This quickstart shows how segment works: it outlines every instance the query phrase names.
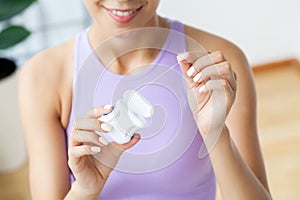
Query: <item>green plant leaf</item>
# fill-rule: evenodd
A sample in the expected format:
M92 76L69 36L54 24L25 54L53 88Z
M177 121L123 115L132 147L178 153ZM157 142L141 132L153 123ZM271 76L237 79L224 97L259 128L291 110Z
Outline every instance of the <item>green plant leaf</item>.
M0 21L2 21L10 18L20 13L26 9L28 7L34 2L38 0L0 0Z
M15 45L28 37L31 33L25 28L21 26L11 26L7 28L0 32L0 49L6 49Z

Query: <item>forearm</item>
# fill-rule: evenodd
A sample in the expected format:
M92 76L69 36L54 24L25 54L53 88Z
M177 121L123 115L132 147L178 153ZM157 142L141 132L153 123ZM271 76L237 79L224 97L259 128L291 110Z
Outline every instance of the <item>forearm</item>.
M97 192L93 193L95 194L89 194L91 193L87 192L78 185L76 181L72 184L72 185L70 190L64 199L65 200L83 200L81 199L90 200L97 200L99 196L101 191Z
M230 135L227 129L224 129L221 134L216 144L210 153L210 157L220 189L222 195L222 199L238 200L242 199L245 200L249 199L250 200L256 199L257 200L267 200L271 199L271 196L248 166L242 158L239 152L235 146L233 141L231 140Z

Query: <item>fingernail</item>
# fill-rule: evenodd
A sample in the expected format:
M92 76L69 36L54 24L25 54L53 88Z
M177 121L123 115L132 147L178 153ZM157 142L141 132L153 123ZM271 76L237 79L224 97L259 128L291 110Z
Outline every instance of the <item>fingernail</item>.
M98 139L100 143L101 143L106 146L107 146L109 142L104 138L103 137L99 137L99 139Z
M198 82L201 78L202 76L201 72L199 72L193 79L194 82Z
M187 76L190 77L192 76L195 71L195 68L194 67L190 67L188 71L187 72Z
M188 54L185 53L181 53L178 55L177 56L178 61L182 61L187 59Z
M201 93L207 88L205 87L207 86L203 85L199 88L199 92Z
M109 132L113 129L112 128L109 124L103 123L101 123L101 129L105 131Z
M97 153L101 152L101 148L96 146L92 146L94 147L91 147L91 151L94 152L99 152Z
M105 111L106 110L110 110L112 107L112 105L108 104L104 106Z

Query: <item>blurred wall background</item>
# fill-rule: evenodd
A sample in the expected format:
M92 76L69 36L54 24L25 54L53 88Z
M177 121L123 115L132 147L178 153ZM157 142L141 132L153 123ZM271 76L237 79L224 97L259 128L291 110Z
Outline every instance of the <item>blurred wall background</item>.
M255 65L293 57L300 59L300 17L299 13L300 7L300 0L288 0L284 1L280 0L251 0L247 1L233 0L212 0L208 1L200 0L196 1L192 0L179 1L169 0L162 0L159 11L162 15L181 20L186 23L199 28L222 36L234 42L245 52L248 57L250 64Z
M23 43L6 51L2 52L0 50L0 55L3 54L7 57L17 58L19 66L23 64L26 60L34 54L41 50L58 44L73 37L88 24L89 18L84 8L83 4L81 0L68 0L60 1L42 0L38 0L38 2L34 4L23 13L12 20L15 24L25 24L28 29L32 31L32 35Z
M176 19L190 25L224 37L237 44L246 53L251 65L262 64L279 60L294 58L300 59L300 15L298 14L300 9L300 0L287 0L284 2L280 0L253 0L249 1L229 0L224 1L218 0L203 1L185 0L186 1L161 0L161 4L157 12L164 17ZM90 21L89 16L84 7L82 0L65 0L60 2L48 0L40 0L23 13L12 20L16 24L25 24L27 28L31 30L32 34L25 42L5 51L0 51L0 56L16 59L17 63L19 67L30 57L39 51L58 44L73 37L80 31L89 25ZM16 75L10 78L15 80L7 79L5 84L3 79L0 97L2 100L2 107L17 107L17 101L9 101L16 98L17 84ZM2 108L2 117L9 121L15 120L16 110L8 110L5 113ZM3 141L11 141L12 134L1 136ZM17 152L12 144L4 142ZM20 146L21 142L16 142L14 146ZM23 155L19 159L19 161L24 160ZM17 137L22 141L22 136ZM6 95L4 99L1 95ZM3 122L2 129L5 127ZM16 126L17 130L21 129Z
M162 16L179 20L190 25L224 37L237 44L247 55L251 65L262 64L288 58L296 58L300 59L300 15L298 14L300 9L300 0L266 0L262 1L258 0L245 1L235 0L213 0L207 1L201 0L197 1L191 0L180 1L168 0L161 0L161 4L158 11ZM66 0L58 2L47 0L39 0L37 4L28 9L25 13L14 19L17 22L26 24L34 33L26 42L6 52L10 56L18 57L21 63L31 55L42 49L52 46L72 37L89 24L89 17L82 4L82 0Z
M208 1L200 0L197 1L193 0L178 1L172 0L161 0L161 4L158 11L162 16L179 20L190 25L216 34L228 39L236 44L246 53L251 65L257 65L292 58L298 58L300 61L300 0L262 0L241 1L239 0L212 0ZM5 51L0 51L0 56L15 58L19 67L30 57L41 50L58 44L74 36L81 30L88 26L90 19L82 4L82 0L66 0L60 1L42 0L38 0L38 2L13 20L16 24L25 24L33 33L26 41L15 47ZM7 79L0 81L0 100L2 107L0 107L0 125L1 129L0 146L2 147L0 157L0 164L6 172L10 168L16 169L18 166L14 164L23 164L26 160L26 154L23 152L25 148L21 131L17 108L17 77L16 74ZM9 159L14 159L15 163L11 164L6 160ZM15 128L11 129L10 123ZM18 156L13 156L13 154L18 154ZM3 163L7 163L4 167Z

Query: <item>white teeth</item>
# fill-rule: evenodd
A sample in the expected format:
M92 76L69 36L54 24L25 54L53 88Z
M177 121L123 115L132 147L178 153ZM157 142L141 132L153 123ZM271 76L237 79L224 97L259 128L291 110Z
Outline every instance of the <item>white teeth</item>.
M122 17L131 15L132 14L137 10L126 11L122 11L112 10L111 12L115 15Z
M120 11L118 11L117 14L119 16L123 16L124 13Z

